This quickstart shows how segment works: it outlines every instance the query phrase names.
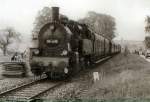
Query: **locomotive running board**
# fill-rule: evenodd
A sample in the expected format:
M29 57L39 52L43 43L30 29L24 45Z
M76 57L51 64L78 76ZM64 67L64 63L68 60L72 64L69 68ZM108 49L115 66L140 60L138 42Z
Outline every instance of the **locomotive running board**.
M95 62L97 64L110 58L112 57L110 56L103 58Z

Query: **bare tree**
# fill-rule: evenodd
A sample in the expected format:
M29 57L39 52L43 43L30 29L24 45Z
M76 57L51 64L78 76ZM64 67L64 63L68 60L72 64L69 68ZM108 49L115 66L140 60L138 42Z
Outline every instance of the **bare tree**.
M52 21L51 20L52 15L51 14L51 9L48 7L44 7L43 9L39 11L36 18L35 19L34 23L34 27L32 31L33 35L36 34L38 34L39 30L43 27L42 26L48 22Z
M116 30L115 25L116 25L115 21L115 17L114 19L112 16L104 14L99 14L95 12L91 11L92 12L88 12L87 16L84 18L79 20L79 22L87 24L89 27L95 31L96 31L96 33L100 34L108 38L109 39L113 39L115 36L115 28Z
M0 49L2 49L4 55L6 55L8 46L9 45L13 43L14 39L18 41L20 41L20 33L16 32L12 27L7 27L7 28L0 31Z

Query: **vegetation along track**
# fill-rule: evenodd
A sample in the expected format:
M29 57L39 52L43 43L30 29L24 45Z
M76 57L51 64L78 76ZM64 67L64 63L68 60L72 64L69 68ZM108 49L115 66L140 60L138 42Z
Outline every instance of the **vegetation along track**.
M0 98L2 99L4 99L17 100L15 99L20 100L33 100L35 99L40 95L52 89L61 85L63 83L61 82L53 82L49 80L47 80L44 78L45 79L38 80L22 85L12 89L10 89L4 92L0 93Z

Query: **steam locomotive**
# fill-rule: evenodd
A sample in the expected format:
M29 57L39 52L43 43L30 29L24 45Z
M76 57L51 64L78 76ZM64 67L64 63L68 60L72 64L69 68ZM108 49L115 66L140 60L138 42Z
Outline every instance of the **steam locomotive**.
M36 75L45 73L49 78L65 78L78 72L82 69L84 69L88 66L94 64L103 58L119 53L121 50L121 46L112 42L112 41L100 35L89 29L89 28L86 24L82 24L71 20L69 20L66 18L60 18L59 13L59 8L57 7L52 7L52 21L49 22L42 27L37 35L33 35L33 40L32 40L34 47L30 48L30 64L32 73Z

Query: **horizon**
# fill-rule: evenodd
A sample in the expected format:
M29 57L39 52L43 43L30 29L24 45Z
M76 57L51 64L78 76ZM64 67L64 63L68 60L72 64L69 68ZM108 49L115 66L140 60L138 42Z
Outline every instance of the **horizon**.
M63 1L57 0L43 0L45 1L37 0L11 0L13 1L7 0L0 0L0 12L1 12L0 16L0 20L1 24L0 25L0 29L2 29L8 26L12 26L23 35L24 39L28 40L31 36L31 32L33 28L33 24L36 16L39 10L40 10L44 7L48 7L57 6L60 8L60 13L61 13L69 17L69 19L77 20L82 18L85 17L88 11L93 11L99 13L106 14L110 15L115 18L116 24L116 34L118 35L115 39L135 40L139 41L143 41L146 34L144 31L145 21L146 16L150 14L150 9L149 4L150 6L150 1L146 0L131 0L133 1L127 0L126 1L120 0L104 0L106 1L100 0L81 0L83 1L77 0L61 0Z

